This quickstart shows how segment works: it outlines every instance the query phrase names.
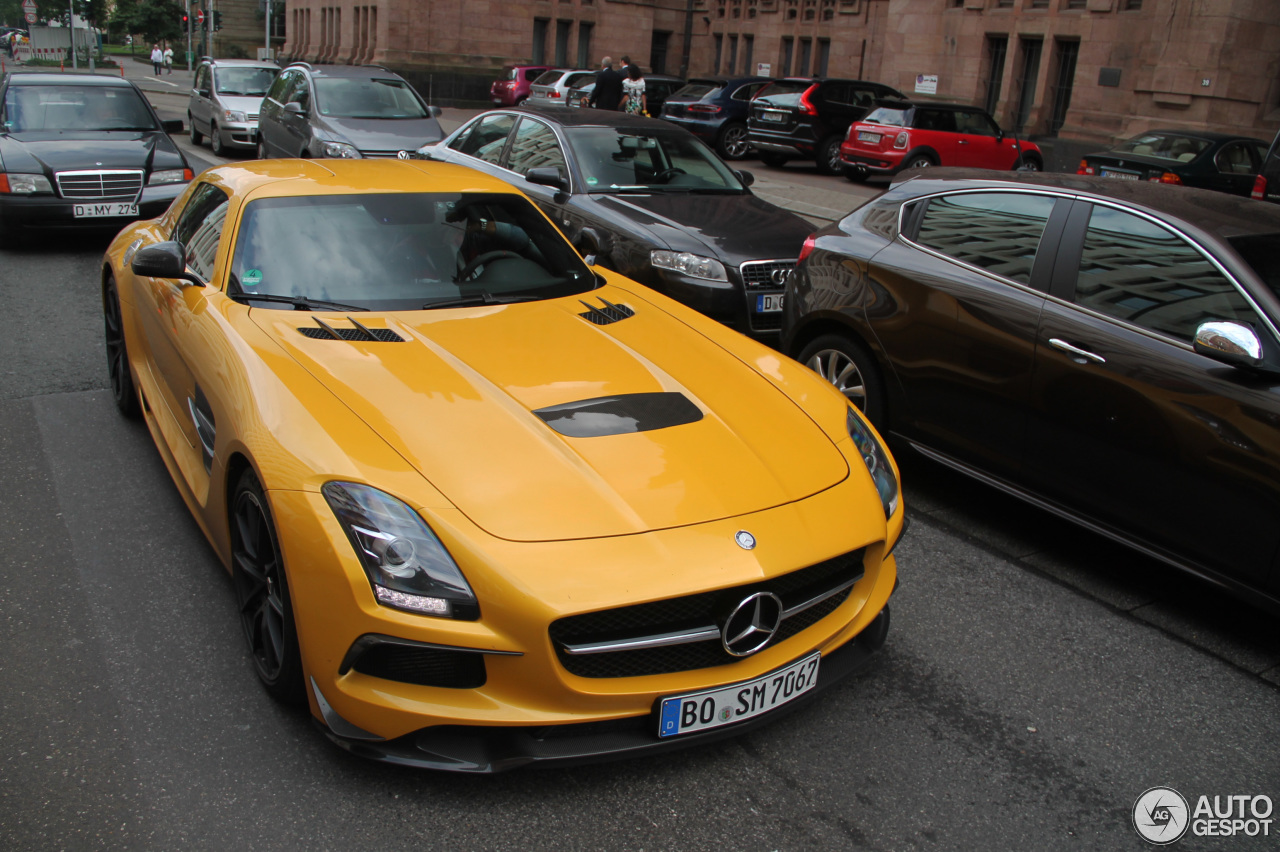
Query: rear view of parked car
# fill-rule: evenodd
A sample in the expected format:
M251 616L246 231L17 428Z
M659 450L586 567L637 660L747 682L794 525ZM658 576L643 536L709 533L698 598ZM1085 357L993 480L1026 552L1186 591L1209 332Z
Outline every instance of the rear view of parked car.
M1252 198L1280 204L1280 132L1278 132L1264 160L1260 173L1256 176L1251 194Z
M495 106L517 106L529 96L533 81L543 73L550 69L546 66L509 66L503 71L503 76L492 83L490 93L490 100Z
M1208 189L1249 197L1266 155L1267 143L1261 139L1209 132L1176 130L1153 130L1139 135L1109 150L1088 155L1081 160L1077 173L1126 180L1141 180Z
M853 124L840 148L840 159L847 177L856 181L871 175L891 175L905 169L935 166L956 166L1007 170L1018 168L1036 171L1043 170L1043 156L1035 143L1021 140L1015 135L1007 135L984 109L962 105L900 102L883 102L862 120Z
M772 82L772 78L751 76L736 78L695 78L665 100L659 117L685 128L714 147L723 159L730 160L745 157L749 150L747 119L751 98Z
M561 69L547 70L535 80L531 86L530 93L525 105L532 107L567 107L570 90L583 87L594 81L596 71L581 69Z
M684 86L685 82L683 78L665 75L651 74L644 76L647 111L650 116L657 117L660 113L667 98ZM583 86L572 88L569 92L567 98L568 105L572 107L581 107L588 106L594 90L595 83L594 78Z
M216 59L206 57L197 68L187 110L191 143L198 145L208 135L212 152L221 156L229 149L256 150L257 134L259 114L263 98L281 70L277 64L250 60Z

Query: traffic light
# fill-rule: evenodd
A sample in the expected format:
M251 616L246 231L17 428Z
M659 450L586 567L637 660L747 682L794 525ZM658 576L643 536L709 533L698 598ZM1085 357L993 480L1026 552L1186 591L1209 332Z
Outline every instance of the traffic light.
M213 19L213 27L214 31L219 31L222 27L222 14L220 10L216 10L212 13Z
M181 18L182 24L182 29L185 31L188 27L189 19L189 15L183 14Z

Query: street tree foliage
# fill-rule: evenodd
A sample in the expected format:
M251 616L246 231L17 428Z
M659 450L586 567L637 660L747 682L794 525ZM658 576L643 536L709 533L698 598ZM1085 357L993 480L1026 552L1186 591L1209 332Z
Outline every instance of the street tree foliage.
M145 42L176 41L185 36L182 25L183 6L172 0L118 0L111 18L112 29L142 36ZM93 0L93 2L105 2L105 0Z
M37 25L42 25L52 21L61 21L71 5L77 15L89 22L91 26L105 27L109 17L110 0L73 0L70 4L64 0L53 2L46 0L37 4ZM0 23L15 26L28 27L22 6L22 0L0 0Z

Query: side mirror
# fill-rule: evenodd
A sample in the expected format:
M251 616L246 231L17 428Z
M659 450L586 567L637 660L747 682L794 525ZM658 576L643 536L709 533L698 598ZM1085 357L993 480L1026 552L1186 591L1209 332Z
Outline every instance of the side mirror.
M429 115L434 118L438 118L442 113L442 109L438 106L432 105L428 107Z
M734 170L734 174L744 186L749 187L754 184L755 179L753 173L744 169Z
M580 231L575 242L575 247L588 265L594 265L596 257L600 253L602 242L600 235L594 228L586 227Z
M178 119L173 120L162 120L162 127L163 131L168 134L179 134L183 132L185 128L183 120Z
M301 116L307 116L307 109L303 104L297 101L292 101L285 105L284 110L288 113Z
M204 282L186 269L182 246L175 241L166 241L139 250L133 257L130 266L134 274L144 277L160 278L187 281L197 286L204 286Z
M525 175L527 181L531 183L548 186L556 189L561 192L569 192L569 179L559 167L540 167L531 169Z
M1257 368L1263 365L1263 353L1261 341L1253 329L1240 323L1224 321L1211 321L1203 323L1197 328L1193 343L1194 350L1198 353L1230 365Z

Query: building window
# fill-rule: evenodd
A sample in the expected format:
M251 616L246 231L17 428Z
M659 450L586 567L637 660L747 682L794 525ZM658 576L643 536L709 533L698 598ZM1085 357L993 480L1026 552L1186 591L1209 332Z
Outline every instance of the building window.
M570 32L573 22L570 20L557 20L556 25L556 35L554 61L557 66L565 66L568 62L568 49Z
M737 69L737 61L738 39L738 35L729 35L729 52L727 73L731 75L736 73Z
M1065 0L1065 4L1064 8L1067 10L1085 10L1087 6L1087 0Z
M753 63L754 35L743 35L743 72L746 74L754 74Z
M714 53L715 57L712 72L716 74L720 73L722 56L723 38L723 34L714 34Z
M796 73L799 76L808 76L812 45L811 39L804 38L799 40L800 50Z
M779 70L778 75L784 77L790 75L794 44L794 39L790 37L785 37L781 39Z
M1140 11L1142 7L1142 0L1124 0L1122 8L1122 11Z
M594 27L593 23L587 22L579 22L578 27L578 58L577 65L581 68L586 68L591 67L591 60L590 45Z
M817 60L814 69L814 76L821 77L827 77L831 43L829 39L818 39L818 47Z
M1029 0L1026 8L1033 9L1048 9L1050 5L1049 0Z
M533 22L532 63L536 65L546 65L546 43L549 24L549 20L536 18Z
M987 35L986 40L986 51L985 64L987 69L985 88L986 92L985 105L987 112L994 116L998 106L1001 93L1008 43L1008 36Z
M666 65L671 32L655 30L652 35L651 43L650 66L653 73L661 74L666 72Z

